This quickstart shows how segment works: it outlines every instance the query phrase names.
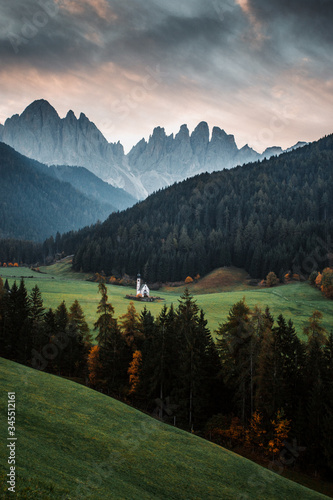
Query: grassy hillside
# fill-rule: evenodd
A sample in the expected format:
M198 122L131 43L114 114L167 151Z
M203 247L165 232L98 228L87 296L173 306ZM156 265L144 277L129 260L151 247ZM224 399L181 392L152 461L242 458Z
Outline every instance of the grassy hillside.
M324 298L319 291L310 287L308 283L295 283L268 289L255 288L246 286L243 279L245 273L236 269L218 270L195 284L189 286L190 291L194 294L198 304L205 311L209 326L212 331L216 329L219 323L225 320L232 305L244 297L251 309L257 304L264 308L268 305L276 320L279 314L283 314L286 319L292 319L299 334L301 334L303 326L314 310L320 310L324 316L324 325L328 330L332 329L333 321L333 301ZM97 284L85 281L88 275L72 272L69 261L65 261L46 268L40 268L48 274L37 273L25 268L0 268L0 276L8 279L11 286L15 278L25 277L26 285L29 292L37 282L43 295L46 307L57 307L61 301L65 300L68 308L77 298L82 306L91 329L96 319L96 311L99 298ZM129 303L125 298L126 294L135 292L130 288L108 285L109 298L115 309L116 318L125 313ZM159 313L163 304L177 306L179 298L185 287L177 287L155 292L165 300L161 302L146 304L154 316ZM136 302L135 306L139 312L144 308L144 303Z
M22 498L63 499L75 498L131 500L158 499L198 499L282 499L297 498L313 500L326 497L303 487L233 453L185 432L157 421L142 413L90 389L51 375L33 370L0 358L1 411L5 414L7 402L7 391L16 391L17 463L17 486ZM5 441L7 434L6 418L2 418L0 425L2 440L0 459L3 480L8 467L6 460ZM34 490L33 494L25 489L30 487ZM2 482L1 493L6 488Z

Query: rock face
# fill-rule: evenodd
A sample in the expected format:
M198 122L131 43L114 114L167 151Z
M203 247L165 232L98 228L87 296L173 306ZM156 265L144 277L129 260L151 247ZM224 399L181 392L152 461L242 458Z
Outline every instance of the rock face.
M278 147L269 148L261 155L247 145L240 149L236 145L234 137L218 127L213 128L211 138L207 122L201 122L190 135L187 125L182 125L176 135L167 136L164 129L160 127L155 128L148 141L142 139L126 156L120 143L109 143L95 125L82 112L78 120L72 111L68 112L66 117L61 119L55 109L46 100L38 100L29 105L21 115L16 115L6 120L5 125L0 127L0 139L21 153L46 164L83 166L105 181L128 192L137 199L142 199L154 191L202 172L210 172L263 159L284 152ZM299 143L293 148L302 146L306 143Z
M71 110L64 119L61 119L55 109L45 100L38 100L29 105L21 115L15 115L11 118L6 120L2 135L2 141L9 145L22 154L46 164L51 164L81 166L85 167L99 177L132 194L137 198L142 198L146 195L146 191L137 181L129 171L127 165L122 145L109 143L93 123L82 113L78 120Z

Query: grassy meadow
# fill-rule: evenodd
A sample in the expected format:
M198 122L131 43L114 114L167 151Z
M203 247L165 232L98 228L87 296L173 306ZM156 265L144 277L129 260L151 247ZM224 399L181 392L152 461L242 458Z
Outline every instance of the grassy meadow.
M7 428L6 414L7 392L16 392L16 470L17 490L14 496L21 499L60 499L65 500L77 498L129 500L162 499L168 500L253 499L259 500L296 498L314 500L327 497L306 488L231 452L191 434L160 422L128 406L102 394L70 381L11 362L0 358L0 386L1 410L3 417L0 421L1 444L0 463L0 498L6 498L10 496L6 491L6 474L8 470L6 446Z
M242 270L231 268L222 268L211 273L197 282L189 285L189 289L194 296L198 304L205 311L209 328L213 331L225 320L232 305L244 297L248 305L252 308L257 304L264 309L268 305L276 320L279 314L283 314L287 320L292 318L298 334L302 336L302 328L315 309L322 312L324 317L323 324L330 331L333 327L333 301L324 298L320 292L312 287L307 283L292 283L272 288L249 287L245 281L246 273ZM64 261L48 267L41 268L42 274L26 268L0 268L0 276L4 279L8 278L10 287L14 281L24 277L29 292L37 283L43 296L45 306L55 308L64 300L68 308L77 298L83 309L91 330L96 319L96 311L99 298L97 283L85 281L90 275L72 272L69 261ZM153 294L165 299L161 302L145 303L135 302L135 307L140 312L146 306L155 316L159 313L163 304L169 306L173 303L177 308L179 296L185 291L183 287L166 287ZM135 292L134 288L108 285L108 291L109 299L115 309L115 316L118 317L126 312L129 302L124 296Z

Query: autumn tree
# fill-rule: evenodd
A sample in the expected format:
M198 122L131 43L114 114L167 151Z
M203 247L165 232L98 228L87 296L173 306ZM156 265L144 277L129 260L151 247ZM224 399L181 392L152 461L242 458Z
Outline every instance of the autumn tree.
M263 415L259 411L255 411L252 416L250 421L249 426L245 434L245 443L249 446L256 448L264 448L265 443L265 439L267 431L265 430L263 420Z
M142 355L141 351L136 350L133 354L133 358L130 364L128 369L129 381L130 388L129 393L131 395L136 394L140 381L140 374L142 362Z
M277 411L275 419L271 421L273 428L273 435L272 439L268 442L268 450L273 456L273 460L281 451L284 446L284 442L288 439L291 428L290 425L291 421L286 418L283 409Z
M98 387L102 382L102 365L99 358L99 346L95 345L90 350L88 356L88 360L89 380L92 387Z
M315 284L317 288L321 288L322 276L321 272L320 274L319 272L315 280Z
M325 297L333 299L333 269L329 268L325 268L322 274L321 286L321 290L325 296Z
M277 285L279 283L279 279L278 278L274 272L270 272L266 277L266 283L268 287L272 287Z

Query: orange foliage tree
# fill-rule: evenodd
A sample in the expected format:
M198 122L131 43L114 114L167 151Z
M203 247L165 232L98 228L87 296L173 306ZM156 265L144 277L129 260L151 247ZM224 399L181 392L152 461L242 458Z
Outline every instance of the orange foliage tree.
M263 416L259 411L255 411L252 416L249 427L246 431L245 436L245 443L249 446L257 446L260 448L264 448L264 443L266 432L263 425Z
M140 382L140 373L142 361L142 355L141 351L137 350L133 352L133 358L130 364L128 369L129 379L130 389L129 394L133 394L137 392L137 389Z
M322 274L320 273L319 272L315 280L316 287L317 286L319 289L321 286L322 278Z
M329 268L325 268L322 274L321 285L321 290L326 297L332 299L333 297L333 269Z
M93 346L89 352L87 361L89 373L89 380L92 386L95 387L101 382L101 377L102 365L100 361L99 354L99 346L95 345L96 346Z
M185 280L185 283L188 284L193 282L193 278L189 276L187 276Z
M278 410L277 414L276 419L271 421L274 429L273 438L269 441L268 446L268 451L272 453L274 458L282 449L284 445L284 441L288 439L289 433L291 428L290 425L291 421L286 418L283 409L282 410Z

